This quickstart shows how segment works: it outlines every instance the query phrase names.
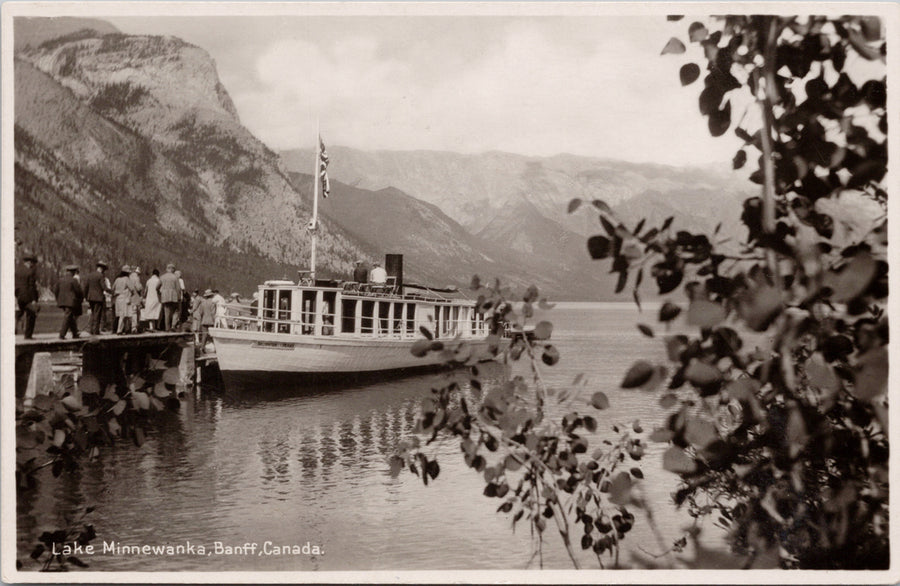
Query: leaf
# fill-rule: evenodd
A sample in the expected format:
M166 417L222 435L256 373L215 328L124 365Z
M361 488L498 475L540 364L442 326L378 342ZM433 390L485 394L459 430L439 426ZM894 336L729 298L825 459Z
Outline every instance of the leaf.
M699 387L705 387L721 380L721 373L718 368L694 358L685 371L685 379Z
M714 110L715 111L709 113L708 126L710 133L713 137L718 137L723 135L729 129L731 122L731 103L729 99L723 108Z
M668 409L674 406L678 401L677 396L673 393L667 393L660 398L659 403L662 408Z
M169 385L177 385L181 380L181 374L178 370L178 366L174 366L171 368L167 368L163 373L163 382Z
M603 410L609 408L610 404L609 400L606 394L598 391L593 394L590 402L593 407L599 410Z
M133 404L137 409L141 410L145 410L149 409L150 404L149 397L146 393L140 391L132 392L132 400Z
M643 479L644 477L642 470L636 467L632 467L629 472L632 476L638 479Z
M663 465L664 469L677 474L693 474L697 469L697 464L684 450L676 446L670 446L663 455Z
M134 432L133 441L137 447L141 447L145 440L145 433L142 427L134 428Z
M42 544L37 544L32 551L30 555L31 558L36 560L43 554L45 550L45 546Z
M549 366L555 365L559 360L560 356L558 351L553 345L549 345L545 347L545 348L541 358L543 362Z
M660 231L664 231L670 227L674 219L674 216L671 216L667 217L660 229Z
M886 346L881 346L865 353L858 361L854 368L853 380L854 384L851 394L861 400L871 401L886 392L888 379L888 351Z
M552 323L548 321L541 321L535 326L533 334L535 339L542 340L550 339L553 328Z
M814 352L807 361L805 367L808 380L811 386L820 391L820 394L827 398L831 397L840 390L841 386L840 381L831 366L825 362L823 355L819 352Z
M608 204L604 201L599 199L594 199L591 203L595 208L604 213L609 215L613 214L612 210Z
M631 494L632 480L630 475L625 472L619 472L611 481L609 487L609 501L614 504L621 505L628 505L631 501Z
M165 383L161 381L155 384L152 391L155 396L161 398L166 398L171 395L171 391L167 388Z
M691 301L688 311L687 318L688 324L705 328L713 327L725 319L726 312L723 306L717 303L702 299L698 299Z
M708 36L708 31L702 23L698 22L693 22L689 27L689 37L691 42L700 42L705 40Z
M667 15L667 21L678 21L684 18L684 16L682 15Z
M620 293L625 287L628 278L628 274L627 270L622 270L619 275L615 289L615 293Z
M713 422L703 419L695 417L689 417L686 422L685 429L685 440L698 449L703 449L719 438L718 432Z
M422 334L427 340L433 340L433 334L424 326L420 326L419 330Z
M621 388L637 388L647 383L656 371L653 365L647 361L639 360L631 366L620 384Z
M112 408L113 413L117 416L121 414L126 408L127 404L125 400L119 400Z
M652 329L648 326L644 324L637 324L637 328L641 331L641 333L648 337L654 337L654 333Z
M681 308L667 300L661 307L659 311L659 321L664 322L669 322L675 319L681 312Z
M843 303L855 298L866 290L877 272L877 263L869 253L862 253L853 257L840 271L830 270L824 277L823 284L833 291L831 299L836 302Z
M569 201L567 209L567 213L571 214L579 208L583 201L579 198L574 198Z
M686 86L692 83L698 79L701 73L700 68L696 63L687 63L680 68L679 75L682 86Z
M63 406L70 411L77 411L81 409L83 405L81 399L73 395L69 395L60 400Z
M870 61L875 60L880 58L880 52L875 48L869 45L864 35L858 31L853 29L847 29L847 39L859 55Z
M430 351L431 347L431 341L427 339L417 339L413 344L410 349L411 355L418 357L423 357Z
M738 150L733 159L732 163L735 170L740 169L744 166L747 160L747 155L745 150L741 149Z
M79 379L78 383L78 387L82 394L99 394L101 389L99 381L94 375L86 374Z
M674 432L668 429L660 428L656 428L649 436L649 441L660 443L667 443L672 440L674 436Z
M32 404L32 407L43 411L50 410L54 405L54 399L49 395L39 394L34 397Z
M783 308L781 294L777 289L766 284L752 291L748 291L740 296L737 311L751 329L758 332L766 330L771 323L781 312Z
M596 260L605 259L610 255L611 243L609 239L603 236L597 235L590 237L587 241L587 249L592 259Z
M681 54L685 52L686 48L683 42L673 36L667 43L663 49L660 55L673 54Z

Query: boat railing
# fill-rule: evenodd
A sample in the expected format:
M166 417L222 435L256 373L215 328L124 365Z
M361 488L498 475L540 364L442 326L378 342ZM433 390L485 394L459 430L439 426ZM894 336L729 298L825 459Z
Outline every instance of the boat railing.
M216 327L229 329L289 334L316 335L317 325L319 330L318 335L329 336L338 333L342 335L363 338L394 339L400 340L416 338L422 335L418 328L412 329L405 327L404 320L394 319L394 328L390 328L390 319L372 316L370 326L358 332L337 332L334 327L335 313L329 312L321 314L321 322L316 325L314 312L303 312L300 320L275 317L263 317L246 313L227 313L216 318ZM458 335L487 335L487 329L483 324L475 325L468 319L461 318L456 320L443 320L441 328L433 332L438 339L452 338ZM235 304L226 304L226 310L235 311L239 308L245 312L251 307ZM431 330L436 329L432 323L425 327ZM270 310L276 314L279 310Z

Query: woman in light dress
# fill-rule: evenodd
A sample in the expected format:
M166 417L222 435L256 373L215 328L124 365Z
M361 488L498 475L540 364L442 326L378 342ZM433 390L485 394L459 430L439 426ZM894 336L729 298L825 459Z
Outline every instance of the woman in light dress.
M129 275L131 271L129 266L125 264L113 284L113 293L117 323L116 330L116 334L125 334L125 323L130 314L131 300L134 289Z
M159 270L154 268L152 272L152 276L148 279L145 285L145 290L144 307L141 312L141 319L149 322L148 326L150 331L155 331L160 314L161 304L159 297L159 289L160 283Z

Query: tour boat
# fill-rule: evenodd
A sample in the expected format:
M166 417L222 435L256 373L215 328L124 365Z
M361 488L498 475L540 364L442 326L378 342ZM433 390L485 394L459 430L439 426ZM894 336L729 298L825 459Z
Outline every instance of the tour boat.
M254 315L226 315L210 330L220 371L226 383L269 383L279 380L303 378L314 380L340 379L375 373L401 373L442 364L447 358L440 351L412 352L415 341L424 339L423 328L445 347L456 351L459 359L471 362L492 359L490 344L499 346L508 342L505 338L489 337L488 324L472 300L448 298L434 293L401 293L401 287L395 284L368 288L357 284L326 281L296 283L282 280L266 282L259 287L258 305Z
M409 293L405 290L414 286L403 282L402 255L386 255L385 269L388 276L385 283L371 284L316 279L316 253L319 187L324 197L328 196L327 157L321 135L317 142L312 218L306 227L311 235L310 271L299 271L297 282L284 280L268 281L259 287L258 303L251 315L224 317L210 329L219 368L227 385L231 382L271 384L280 379L301 377L321 380L373 373L399 372L442 364L447 359L438 351L412 354L413 345L424 337L422 329L427 329L434 339L455 348L474 361L491 359L490 343L498 346L509 341L489 336L488 325L472 300L457 299L442 295L440 289L418 287L425 293Z

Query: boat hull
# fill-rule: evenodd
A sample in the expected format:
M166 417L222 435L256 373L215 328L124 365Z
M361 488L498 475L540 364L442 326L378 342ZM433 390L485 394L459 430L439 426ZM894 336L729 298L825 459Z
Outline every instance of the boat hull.
M214 342L218 365L227 386L239 383L244 387L249 384L306 381L322 382L331 380L348 381L361 380L375 376L404 375L442 368L446 362L439 352L431 352L421 357L414 356L410 351L416 339L357 338L334 336L306 336L213 328L209 330ZM466 340L476 360L490 360L493 356L485 339Z

